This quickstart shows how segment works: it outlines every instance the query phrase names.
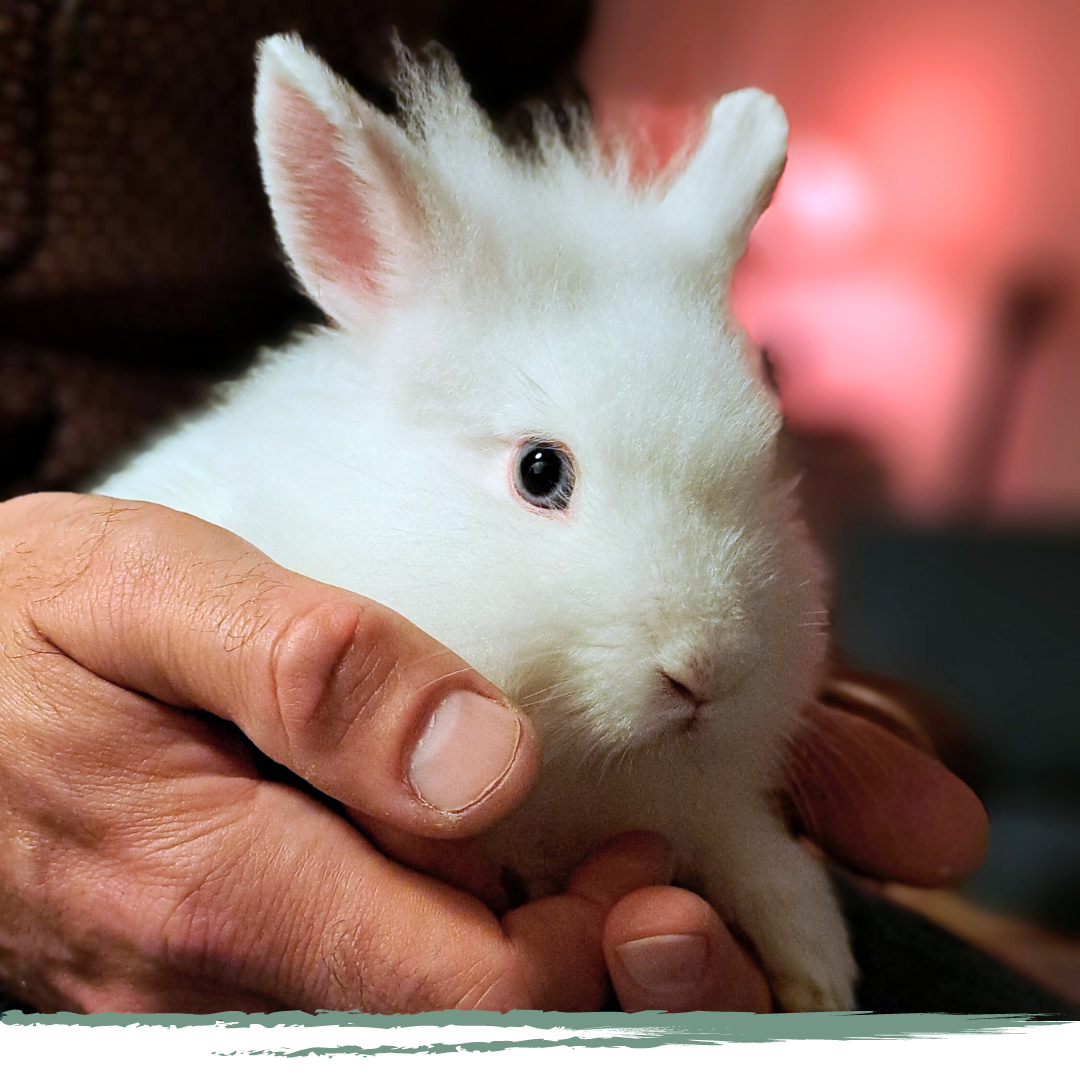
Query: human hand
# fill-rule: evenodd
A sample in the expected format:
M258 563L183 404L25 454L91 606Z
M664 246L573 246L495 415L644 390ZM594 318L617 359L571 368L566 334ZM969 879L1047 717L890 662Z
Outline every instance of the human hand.
M387 858L326 802L333 799L379 829L468 851L468 838L510 809L528 790L539 758L534 732L493 687L444 648L386 608L283 570L240 539L211 525L162 508L87 496L39 494L0 505L0 978L17 996L46 1010L170 1011L359 1009L386 1012L454 1008L596 1009L608 991L602 944L606 909L629 893L664 879L667 863L655 837L624 837L581 866L564 895L521 906L499 919L475 897ZM252 744L286 770L298 782L278 783L261 774Z
M499 702L499 694L426 636L377 605L285 572L235 537L183 515L77 496L38 496L0 507L0 792L0 975L18 994L44 1008L199 1011L233 1008L598 1008L605 999L605 964L624 1008L766 1010L770 1002L763 976L704 900L671 886L671 857L662 839L644 834L620 837L576 872L564 896L522 906L498 921L485 905L455 889L391 862L312 794L261 777L248 744L229 724L190 712L198 709L231 719L273 759L341 803L387 847L497 901L498 883L468 837L508 810L526 791L536 765L535 737L522 717L511 724L517 741L493 738L495 713L481 745L506 749L511 764L487 757L492 784L471 773L476 800L460 810L440 811L416 796L441 775L422 761L411 786L406 763L429 713L455 689L471 689ZM957 877L978 847L970 821L952 815L962 785L929 759L907 760L900 741L882 744L826 710L807 730L797 802L812 835L864 871L877 853L885 877L943 882L941 849L910 858L912 813L947 823L957 841L948 862ZM819 781L863 753L872 758L859 786ZM893 839L875 848L875 819ZM461 802L462 794L443 790L434 801Z

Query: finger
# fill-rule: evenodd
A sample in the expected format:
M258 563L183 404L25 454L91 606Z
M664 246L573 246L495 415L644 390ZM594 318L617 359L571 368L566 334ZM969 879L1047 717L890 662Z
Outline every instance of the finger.
M790 756L790 794L797 814L810 837L838 861L868 876L932 887L959 883L977 869L985 859L989 827L985 810L977 795L937 760L870 721L846 711L816 703L809 709Z
M629 894L669 881L673 870L673 856L668 842L658 835L646 832L628 832L613 837L594 851L572 874L564 894L527 904L506 915L502 925L520 942L528 943L528 952L524 956L524 969L535 1000L559 1003L548 1006L573 1011L595 1011L607 1005L608 974L601 943L606 915L610 908Z
M603 937L604 952L611 979L622 1007L627 1011L662 1010L677 1012L703 1010L766 1012L771 1010L771 997L764 975L726 928L715 911L696 894L666 885L638 890L621 899L608 914Z
M497 690L458 657L399 616L372 601L286 571L238 537L200 520L155 506L94 497L36 496L18 501L25 519L18 559L52 570L23 573L20 594L36 630L50 643L102 678L182 708L203 710L235 722L263 752L339 802L418 834L462 836L477 832L501 816L525 794L538 768L538 745L529 722Z
M651 886L670 884L674 871L674 856L670 844L658 834L644 831L633 831L617 835L596 849L588 859L575 869L568 882L566 892L589 900L607 910L631 892Z
M866 718L927 753L936 756L934 742L919 719L920 715L926 716L929 704L916 699L915 695L904 685L873 674L862 672L849 672L834 660L828 678L820 696L824 704Z
M647 1009L682 1011L705 1009L764 1012L772 1007L765 976L723 925L715 911L701 898L685 890L669 887L674 864L671 846L658 834L632 831L610 839L573 873L567 887L567 895L589 900L607 913L603 934L604 958L621 1006L628 1011Z

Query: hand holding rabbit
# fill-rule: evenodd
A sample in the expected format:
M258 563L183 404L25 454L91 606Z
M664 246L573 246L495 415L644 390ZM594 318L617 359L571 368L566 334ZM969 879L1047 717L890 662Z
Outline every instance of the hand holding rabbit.
M466 895L387 860L312 794L259 777L250 746L230 725L183 709L200 705L239 717L257 715L281 656L268 647L267 629L309 614L320 602L343 609L354 599L281 570L238 539L180 514L151 507L121 510L108 499L46 494L0 505L0 983L20 998L45 1010L194 1011L339 1008L598 1007L606 995L601 950L624 1008L768 1009L765 980L700 897L669 887L670 851L658 837L630 836L581 867L554 923L550 900L515 911L502 923ZM822 845L874 850L881 864L859 869L926 882L948 860L959 875L981 855L979 821L954 812L968 789L884 731L871 747L880 772L869 786L806 786L805 818L832 821ZM311 695L343 720L370 719L382 742L348 780L359 805L386 804L403 837L431 812L413 804L400 772L384 766L410 747L400 721L424 680L423 665L444 665L448 654L416 655L424 635L380 611L381 633L362 634L358 644L402 659L392 694L374 677L362 693L347 695L339 678ZM821 778L820 760L860 762L867 735L832 713L827 752L800 755L804 776ZM673 980L663 949L688 935L704 943L704 960L692 985ZM507 808L521 796L531 777L527 748L489 792ZM421 838L404 854L437 865L439 843L459 850L470 841ZM491 692L481 679L454 666L444 683ZM317 745L289 759L304 774L319 773ZM481 895L491 889L488 868L476 858L471 887ZM470 811L449 821L448 833L470 828ZM928 823L929 846L918 842L915 825ZM314 639L311 656L333 643Z

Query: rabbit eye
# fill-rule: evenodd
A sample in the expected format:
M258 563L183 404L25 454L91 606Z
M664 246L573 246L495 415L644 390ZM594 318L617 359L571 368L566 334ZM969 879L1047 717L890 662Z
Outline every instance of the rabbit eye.
M542 509L562 511L567 509L573 490L575 477L572 459L568 451L552 443L530 440L519 448L514 478L517 491L524 500L532 505Z

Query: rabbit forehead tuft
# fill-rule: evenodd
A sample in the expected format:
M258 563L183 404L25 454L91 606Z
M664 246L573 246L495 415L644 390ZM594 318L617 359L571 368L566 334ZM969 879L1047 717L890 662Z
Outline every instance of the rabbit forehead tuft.
M694 231L673 226L656 191L632 189L600 161L558 145L538 161L522 162L498 146L462 160L461 151L468 143L460 139L423 147L424 167L416 185L423 204L426 237L421 249L423 288L454 292L471 305L514 305L543 311L553 302L581 306L621 292L639 292L652 299L676 299L670 286L678 286L678 303L701 301L714 305L723 297L725 252L704 260Z
M727 232L715 222L718 207L735 211L749 196L721 170L691 199L680 199L677 214L667 202L669 175L650 185L631 182L630 153L626 147L604 155L593 144L586 117L570 113L571 134L562 131L549 110L539 109L534 118L534 145L528 153L512 150L496 137L488 119L473 101L453 61L438 49L418 58L401 49L396 87L400 108L398 118L413 150L399 161L406 188L401 197L416 200L423 224L417 237L419 265L412 268L426 289L455 279L461 288L475 285L497 300L541 298L554 289L570 293L585 291L610 274L629 276L662 268L692 290L717 296L727 285L730 268L746 240L741 231ZM762 150L749 142L735 154L744 171L753 171Z

